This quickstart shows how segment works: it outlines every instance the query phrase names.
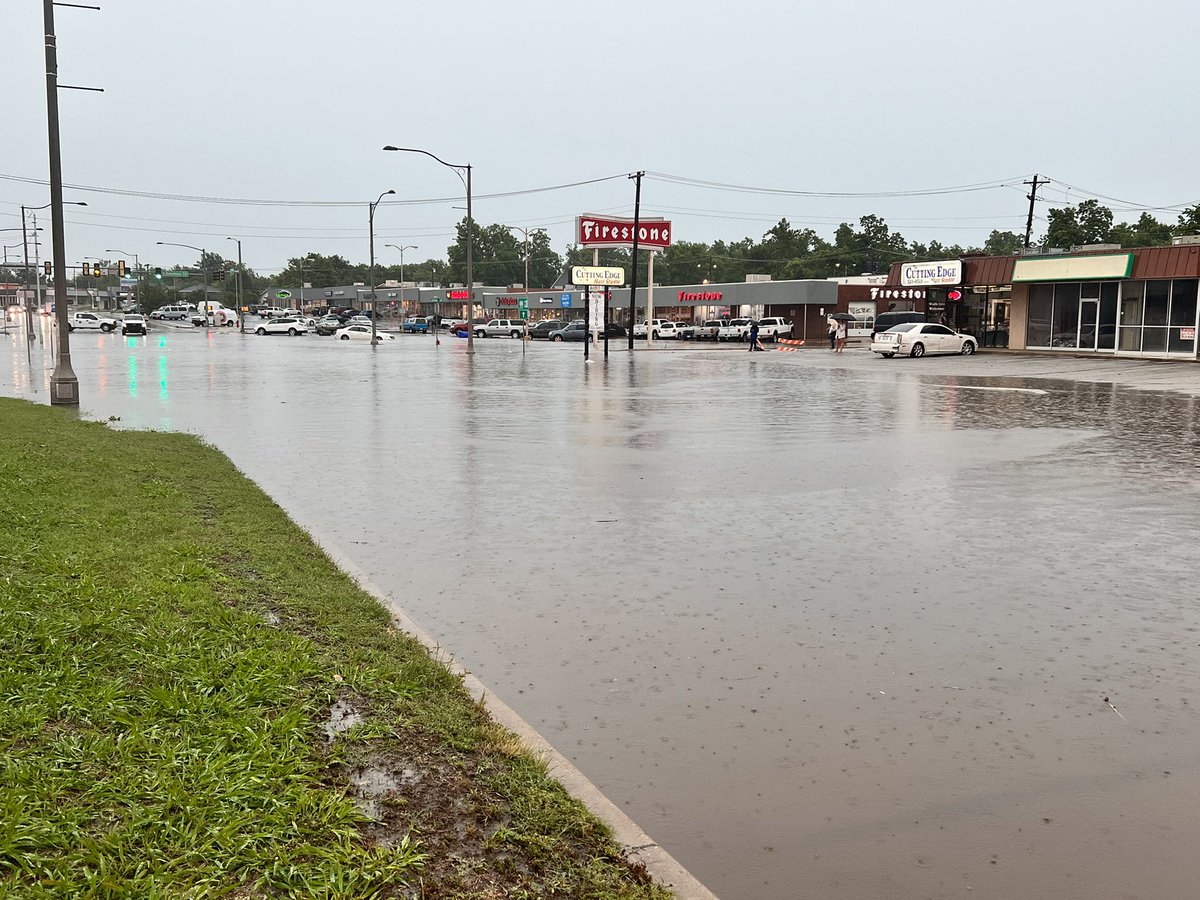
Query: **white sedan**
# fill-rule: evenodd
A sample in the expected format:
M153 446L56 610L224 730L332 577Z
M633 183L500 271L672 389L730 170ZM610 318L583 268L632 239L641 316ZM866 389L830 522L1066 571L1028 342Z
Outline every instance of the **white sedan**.
M263 321L255 329L256 335L283 334L294 336L306 334L308 329L307 324L301 320L288 316L283 316Z
M955 332L946 326L934 323L911 322L897 325L887 330L876 334L869 349L888 359L898 354L910 356L914 358L936 353L973 354L977 348L977 341L971 336Z
M372 337L372 330L370 325L352 324L338 330L334 335L341 340L365 340L370 341ZM375 341L395 341L395 335L376 330Z

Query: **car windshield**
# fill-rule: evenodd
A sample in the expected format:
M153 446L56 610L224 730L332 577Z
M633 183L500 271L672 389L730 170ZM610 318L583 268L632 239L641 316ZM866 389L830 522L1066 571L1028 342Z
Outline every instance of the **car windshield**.
M903 323L887 329L888 332L893 333L907 332L919 327L922 323Z

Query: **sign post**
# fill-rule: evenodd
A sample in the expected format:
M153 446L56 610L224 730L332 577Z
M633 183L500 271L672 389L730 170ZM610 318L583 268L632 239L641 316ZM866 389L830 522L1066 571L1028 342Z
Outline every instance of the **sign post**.
M529 341L529 335L528 320L529 316L528 307L528 295L518 298L518 314L523 323L522 336L522 353L524 358L526 352L526 347Z
M589 346L592 340L593 328L598 327L604 332L606 357L608 352L607 331L607 313L609 293L608 289L612 286L622 286L625 282L625 270L621 267L583 266L573 266L571 270L572 284L584 286L585 310L585 320L584 359L588 359ZM592 287L604 287L602 305L598 310L598 322L593 321L594 316L591 306L591 291Z

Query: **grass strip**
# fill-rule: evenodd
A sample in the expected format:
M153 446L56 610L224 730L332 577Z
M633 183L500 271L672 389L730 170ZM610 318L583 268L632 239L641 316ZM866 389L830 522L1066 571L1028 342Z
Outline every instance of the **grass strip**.
M453 676L413 638L396 630L385 610L341 572L258 486L233 470L225 456L188 435L113 430L77 420L69 411L0 398L0 897L657 898L669 896L623 859L606 828L547 776L544 765L489 719Z

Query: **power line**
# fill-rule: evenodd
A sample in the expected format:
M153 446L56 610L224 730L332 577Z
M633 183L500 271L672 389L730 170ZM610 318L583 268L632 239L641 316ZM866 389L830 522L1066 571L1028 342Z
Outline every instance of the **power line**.
M656 181L703 188L748 193L811 197L818 198L848 198L877 199L897 197L930 196L974 192L1002 188L1019 181L1023 176L1012 179L1005 179L932 189L864 192L828 192L752 186L705 180L651 171L646 177Z

